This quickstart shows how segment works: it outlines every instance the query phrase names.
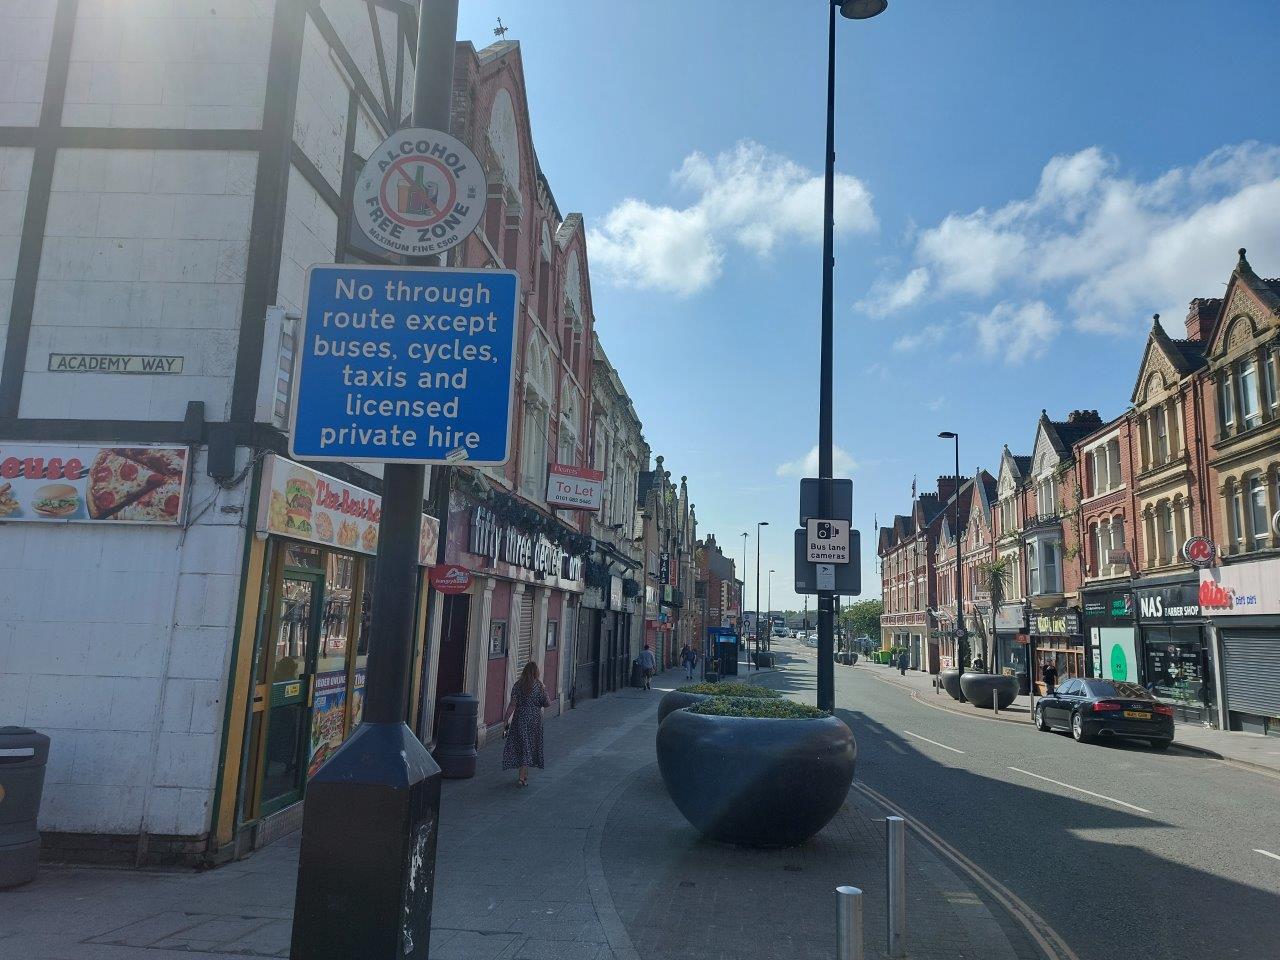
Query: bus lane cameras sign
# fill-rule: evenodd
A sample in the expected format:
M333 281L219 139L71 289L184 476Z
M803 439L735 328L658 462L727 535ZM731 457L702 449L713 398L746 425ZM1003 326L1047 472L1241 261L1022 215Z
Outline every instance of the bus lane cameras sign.
M421 128L409 128L392 135L373 152L357 179L353 199L356 221L371 241L391 252L414 257L436 255L458 245L476 229L483 215L487 192L485 173L477 158L464 143L444 132Z
M514 271L337 264L312 266L307 272L300 346L294 379L290 415L290 452L298 459L437 464L465 461L479 465L505 464L510 454L510 425L513 393L518 277Z
M807 522L807 558L809 562L823 564L844 564L849 562L849 520L827 520L810 518Z

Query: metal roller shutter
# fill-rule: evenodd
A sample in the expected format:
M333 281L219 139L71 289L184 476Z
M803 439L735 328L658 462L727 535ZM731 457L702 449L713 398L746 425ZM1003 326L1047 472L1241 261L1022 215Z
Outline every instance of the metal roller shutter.
M517 647L517 670L521 670L532 657L533 643L533 596L527 591L522 594L521 598L519 631Z
M1223 668L1227 693L1226 702L1229 710L1267 716L1280 717L1280 632L1256 633L1231 633L1224 631L1222 637L1224 656Z

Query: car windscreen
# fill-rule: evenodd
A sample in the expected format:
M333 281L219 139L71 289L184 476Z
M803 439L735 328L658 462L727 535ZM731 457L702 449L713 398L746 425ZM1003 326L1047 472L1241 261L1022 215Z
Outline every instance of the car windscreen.
M1100 697L1116 697L1121 698L1150 700L1154 699L1146 690L1136 684L1122 681L1089 681L1088 687L1091 694Z

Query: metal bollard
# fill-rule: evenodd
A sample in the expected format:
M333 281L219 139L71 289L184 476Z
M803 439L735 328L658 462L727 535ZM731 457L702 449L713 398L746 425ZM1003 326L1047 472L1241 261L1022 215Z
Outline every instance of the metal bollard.
M906 957L906 951L905 826L903 818L889 815L886 819L888 908L887 915L887 956L893 958Z
M993 713L998 716L999 712L998 691L993 694Z
M862 891L858 888L850 886L840 886L836 888L838 915L837 938L837 960L864 960L865 954L864 947L862 903Z

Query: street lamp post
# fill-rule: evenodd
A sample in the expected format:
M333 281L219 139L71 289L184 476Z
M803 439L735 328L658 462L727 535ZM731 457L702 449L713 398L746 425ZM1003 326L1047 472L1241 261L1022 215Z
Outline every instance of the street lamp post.
M887 0L828 0L829 18L824 209L822 303L820 353L819 444L819 508L821 517L830 519L833 506L833 313L834 219L833 204L835 150L834 141L835 85L835 12L838 5L842 17L858 20L870 19L887 9ZM817 705L821 709L834 711L834 590L820 590L818 594L818 638Z
M955 589L955 626L954 637L956 666L963 671L965 665L961 664L960 643L964 634L962 615L962 577L960 557L960 538L958 526L960 483L958 444L958 434L951 431L943 431L938 434L939 438L953 440L955 452L955 490L953 496L952 523L952 532L955 539L956 552Z
M772 628L772 621L771 617L772 609L771 595L772 577L776 571L772 569L768 573L768 582L767 603L769 622L769 629L766 641L767 649L771 650Z
M739 603L739 625L743 649L745 648L746 640L744 625L745 621L745 588L747 565L747 550L749 533L744 531L741 535L743 539L743 563L740 580Z
M759 662L761 649L760 636L760 610L759 597L760 575L760 533L763 526L769 525L769 521L759 521L757 525L757 558L755 590L755 628L754 632L755 648L755 665L758 670L760 666Z

